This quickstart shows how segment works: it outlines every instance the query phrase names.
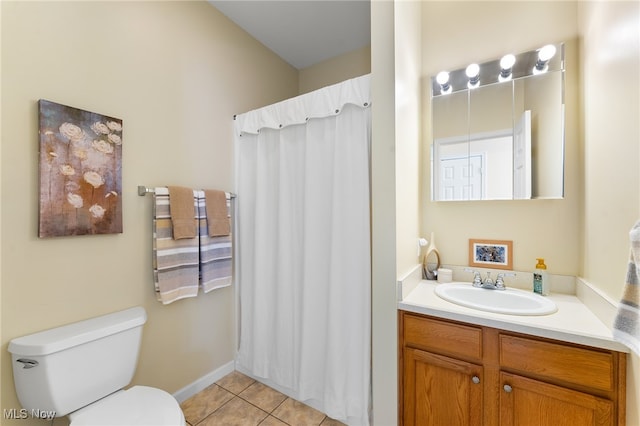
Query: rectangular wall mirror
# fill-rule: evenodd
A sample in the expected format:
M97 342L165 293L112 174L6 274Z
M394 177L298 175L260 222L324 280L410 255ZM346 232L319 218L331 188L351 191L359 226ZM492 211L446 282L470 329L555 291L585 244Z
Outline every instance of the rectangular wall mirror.
M506 55L502 58L449 72L442 72L432 78L432 97L431 192L433 201L510 200L564 198L564 42L516 55Z

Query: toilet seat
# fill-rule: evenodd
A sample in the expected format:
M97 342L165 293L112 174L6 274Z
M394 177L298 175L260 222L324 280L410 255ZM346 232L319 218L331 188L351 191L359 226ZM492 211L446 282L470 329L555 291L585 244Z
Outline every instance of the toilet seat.
M160 389L143 386L135 386L127 390L119 391L81 409L69 414L70 426L120 426L146 425L153 426L185 426L184 416L176 399L170 394Z

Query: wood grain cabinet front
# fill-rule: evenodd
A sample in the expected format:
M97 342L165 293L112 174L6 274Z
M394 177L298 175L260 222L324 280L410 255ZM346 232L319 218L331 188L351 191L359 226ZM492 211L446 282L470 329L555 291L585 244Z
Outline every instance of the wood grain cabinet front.
M502 388L500 394L500 426L574 426L579 425L615 426L614 415L615 410L613 401L568 388L557 386L544 382L506 373L501 373Z
M404 425L422 426L458 425L463 426L474 426L482 423L482 399L483 395L482 378L482 366L420 350L408 347L404 353L404 379L405 383L404 420Z
M625 422L625 401L626 353L595 348L432 317L399 310L399 365L399 424L409 426L467 426L623 426Z

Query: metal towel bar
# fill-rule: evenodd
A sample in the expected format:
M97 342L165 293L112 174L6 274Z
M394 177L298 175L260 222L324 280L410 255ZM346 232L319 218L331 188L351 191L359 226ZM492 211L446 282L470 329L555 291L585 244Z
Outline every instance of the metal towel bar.
M149 193L155 193L155 192L154 188L150 188L145 186L140 185L136 188L138 188L138 195L140 196L144 196ZM232 193L229 193L229 196L231 199L236 198L236 194Z

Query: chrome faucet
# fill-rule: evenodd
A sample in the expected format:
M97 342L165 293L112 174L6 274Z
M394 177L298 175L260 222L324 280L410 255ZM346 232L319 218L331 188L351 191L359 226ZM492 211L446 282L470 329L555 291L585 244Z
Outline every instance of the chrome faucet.
M498 289L502 289L502 290L506 289L506 287L504 283L504 277L508 276L513 277L517 276L516 275L515 273L499 273L496 279L495 285L497 290Z
M482 287L483 282L482 281L480 272L476 271L469 270L465 269L467 272L471 272L474 273L473 286L476 287Z
M472 285L475 287L479 288L495 290L505 290L504 278L507 276L515 276L515 273L498 273L495 283L491 277L491 272L487 272L487 277L483 280L480 272L466 268L463 270L474 274Z

